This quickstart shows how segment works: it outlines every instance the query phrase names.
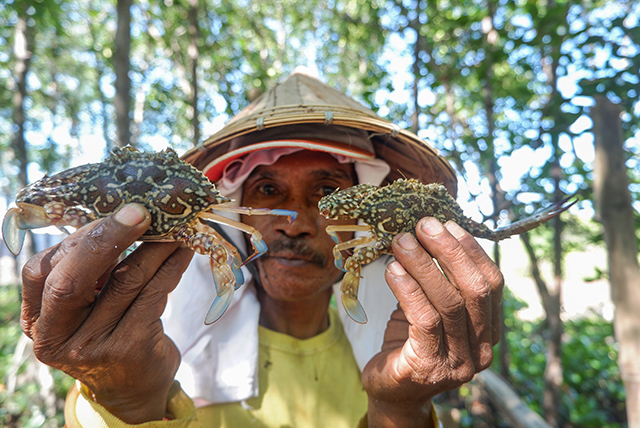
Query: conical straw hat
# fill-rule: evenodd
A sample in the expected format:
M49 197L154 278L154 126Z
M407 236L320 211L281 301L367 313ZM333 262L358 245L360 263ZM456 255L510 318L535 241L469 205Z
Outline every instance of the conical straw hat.
M436 150L415 134L381 118L357 102L297 68L287 79L261 96L244 109L215 134L206 140L203 145L186 153L182 158L202 170L211 178L210 170L213 166L220 167L216 160L231 151L266 141L288 138L317 139L334 142L359 150L374 150L375 156L385 160L392 169L386 181L392 181L398 178L415 178L425 183L443 183L454 197L457 192L457 182L454 170Z

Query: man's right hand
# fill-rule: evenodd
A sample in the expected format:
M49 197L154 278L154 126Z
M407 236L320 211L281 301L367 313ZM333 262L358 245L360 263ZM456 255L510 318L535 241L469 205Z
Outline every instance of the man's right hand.
M117 265L118 256L146 231L150 223L149 213L140 205L131 204L109 217L85 226L59 244L41 252L29 260L22 271L23 301L21 319L22 330L34 341L34 354L44 363L61 370L88 386L98 403L128 424L163 419L168 393L180 361L178 349L164 332L160 318L166 304L168 293L174 289L191 259L193 252L177 243L145 243Z

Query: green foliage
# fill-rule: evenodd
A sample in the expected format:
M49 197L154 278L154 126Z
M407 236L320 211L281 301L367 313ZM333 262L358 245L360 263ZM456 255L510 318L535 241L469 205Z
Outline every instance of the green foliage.
M625 394L617 364L618 346L614 340L613 325L599 315L593 314L587 317L565 321L564 328L563 350L562 360L564 380L562 399L560 410L562 419L573 426L620 428L625 426ZM533 410L541 413L542 394L545 365L545 342L541 334L543 321L526 321L518 318L517 311L526 307L524 302L514 297L508 288L505 293L504 307L510 363L511 380L518 393Z
M16 363L15 358L16 346L22 333L19 325L20 307L20 287L8 285L0 287L0 362L0 401L0 426L21 428L54 427L62 426L64 422L62 408L62 404L68 390L72 386L73 380L60 371L52 370L56 400L53 404L57 410L54 415L48 413L40 395L42 387L33 379L25 373L29 369L26 361L20 361L18 371L14 372ZM9 378L17 375L17 382L15 390L12 394L7 390Z

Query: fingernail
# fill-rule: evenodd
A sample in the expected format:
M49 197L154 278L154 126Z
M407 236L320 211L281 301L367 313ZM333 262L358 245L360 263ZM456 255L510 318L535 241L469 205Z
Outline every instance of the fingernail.
M398 245L399 243L400 247L406 250L412 250L418 247L418 243L417 241L412 234L408 233L404 233L399 236L398 241Z
M449 222L445 223L445 227L454 237L458 239L465 235L466 231L460 226L456 223L452 221L447 221Z
M146 214L144 210L141 205L135 204L130 204L123 207L115 214L114 219L121 224L125 226L131 227L139 224L144 221Z
M442 224L437 219L430 217L421 220L421 227L422 231L429 235L434 236L439 234L443 232L444 228Z
M392 261L387 267L391 274L395 276L401 276L406 274L406 271L400 263L396 261Z

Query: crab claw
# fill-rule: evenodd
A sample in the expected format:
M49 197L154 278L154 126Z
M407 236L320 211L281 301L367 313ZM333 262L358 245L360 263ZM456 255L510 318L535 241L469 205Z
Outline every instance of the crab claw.
M251 243L254 249L254 253L248 257L242 264L243 266L266 253L268 248L261 235L259 232L255 231L251 237Z
M343 306L347 314L356 322L362 324L366 324L368 320L365 312L361 304L358 299L358 292L361 273L361 266L353 256L348 259L345 265L347 272L344 276L341 285L341 298Z
M40 206L28 203L17 203L17 207L12 208L7 212L3 221L2 232L5 243L11 252L16 256L21 250L26 232L28 230L49 226L57 223L60 219L60 215L56 215L55 211L61 208L56 204L49 204L44 208ZM62 208L65 206L61 204Z
M575 194L567 197L541 210L536 212L530 216L515 222L509 225L484 234L477 234L477 236L489 239L497 242L511 236L520 234L532 229L546 222L562 213L578 202L579 198Z
M216 205L215 209L222 211L232 212L244 215L268 215L285 216L291 224L293 223L297 217L298 213L294 211L281 209L275 209L261 208L230 206L223 204L219 204L221 205Z
M346 269L344 267L344 263L343 258L341 252L334 247L333 253L334 257L334 264L336 268L346 273Z
M244 275L241 269L241 265L238 260L234 257L232 257L232 262L228 265L230 266L235 279L234 291L241 287L244 283Z
M4 218L2 226L2 231L3 239L8 249L13 255L17 256L21 251L26 233L26 230L20 227L20 217L22 213L20 208L10 208L7 212Z
M237 272L240 272L238 267L237 271L226 264L221 264L211 257L210 261L216 292L216 296L203 322L207 325L211 324L218 320L226 311L232 300L236 284Z
M209 325L214 323L221 318L226 311L229 306L234 294L233 288L228 288L215 298L207 314L204 321L205 325Z
M288 218L289 223L293 223L296 220L298 213L294 211L288 210L278 209L274 209L270 211L272 215L285 216Z

